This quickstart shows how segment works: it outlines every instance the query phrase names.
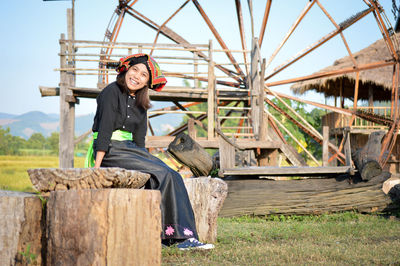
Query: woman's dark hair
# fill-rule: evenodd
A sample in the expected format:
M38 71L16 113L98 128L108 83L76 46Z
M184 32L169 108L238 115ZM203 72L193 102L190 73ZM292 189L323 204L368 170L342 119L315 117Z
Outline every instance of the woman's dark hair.
M149 88L147 85L141 89L136 91L135 93L136 99L136 106L141 107L146 110L147 110L152 106L150 102L149 96L148 92ZM127 71L124 71L124 72L117 75L116 81L122 91L127 93L129 95L130 92L128 88L126 83L125 78Z

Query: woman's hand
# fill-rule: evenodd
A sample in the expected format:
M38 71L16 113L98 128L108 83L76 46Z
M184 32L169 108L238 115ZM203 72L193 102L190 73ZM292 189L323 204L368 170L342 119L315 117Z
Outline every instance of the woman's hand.
M96 158L94 168L100 168L102 161L105 155L105 151L97 151L96 156Z

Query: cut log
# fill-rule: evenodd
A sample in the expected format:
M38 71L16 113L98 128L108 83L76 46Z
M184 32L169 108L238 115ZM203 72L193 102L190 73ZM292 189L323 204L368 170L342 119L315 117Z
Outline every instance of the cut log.
M4 191L0 191L0 265L23 265L34 264L41 265L43 262L41 250L42 250L42 242L44 223L42 213L42 203L37 195L30 193Z
M46 193L46 192L58 190L79 189L90 189L113 188L139 188L143 186L151 176L149 175L138 171L122 169L123 168L40 168L36 169L27 169L32 183L36 190Z
M52 265L161 265L161 231L160 192L155 190L125 189L92 189L86 190L53 191L50 195L47 211L47 264Z
M228 186L224 181L218 178L202 177L197 178L185 178L184 181L195 216L196 222L196 226L200 241L208 243L212 243L216 242L217 236L217 218L228 192Z
M208 176L213 169L213 161L211 157L204 148L203 148L190 137L187 134L181 133L168 145L168 152L179 162L187 166L192 172L196 177L203 176Z
M231 180L223 179L228 185L228 195L219 215L226 217L246 215L265 215L269 214L298 215L316 214L337 212L349 210L356 210L362 212L370 212L385 211L394 208L399 208L397 204L392 202L391 198L382 191L382 183L391 176L389 172L383 172L378 176L373 178L367 182L360 179L349 182L349 176L345 175L334 178L279 181L260 179Z
M367 181L376 176L380 175L382 171L382 167L379 163L379 159L381 148L381 141L386 132L383 131L376 131L371 133L366 144L363 148L359 149L354 153L352 155L353 160L356 167L362 179Z

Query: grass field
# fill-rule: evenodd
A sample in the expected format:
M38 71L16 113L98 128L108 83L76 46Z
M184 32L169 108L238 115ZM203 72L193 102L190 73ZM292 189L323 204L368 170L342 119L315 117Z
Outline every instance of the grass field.
M59 163L58 161L58 157L54 156L0 156L0 190L9 190L30 192L34 191L27 172L27 169L32 168L49 168L58 167ZM75 167L83 167L84 163L84 157L75 157Z
M273 219L269 217L261 218L254 217L218 218L218 237L215 249L210 251L181 251L175 248L165 248L162 252L163 265L317 265L400 265L400 221L396 217L388 218L376 215L364 215L352 212L317 216L302 216Z
M314 216L291 216L287 217L279 216L257 217L218 218L218 236L215 249L210 251L181 251L173 247L162 249L162 265L296 265L300 264L355 265L400 265L400 212L386 215L365 215L353 212L346 213ZM0 189L6 190L33 191L32 185L29 180L26 170L30 168L45 168L58 167L58 157L45 156L41 157L15 156L0 156ZM83 167L84 158L78 157L75 161L75 167Z

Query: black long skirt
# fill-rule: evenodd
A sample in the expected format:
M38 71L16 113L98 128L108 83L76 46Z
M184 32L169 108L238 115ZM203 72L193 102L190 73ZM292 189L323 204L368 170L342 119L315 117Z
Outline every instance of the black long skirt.
M152 175L144 187L148 189L160 190L161 194L162 233L162 239L174 239L179 240L194 237L198 239L195 223L195 218L182 177L162 161L148 152L145 148L141 148L131 141L121 141L111 140L111 144L102 161L101 167L118 167L131 170L136 170ZM94 154L96 154L96 139L93 144Z

